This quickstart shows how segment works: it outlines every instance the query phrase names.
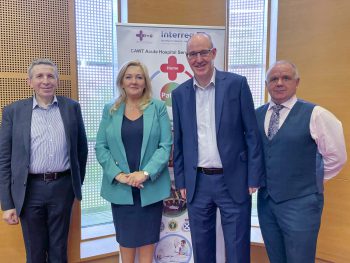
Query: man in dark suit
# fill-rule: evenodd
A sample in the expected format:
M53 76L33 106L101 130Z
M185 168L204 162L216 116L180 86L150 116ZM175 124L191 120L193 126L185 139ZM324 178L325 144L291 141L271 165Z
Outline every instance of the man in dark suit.
M4 107L0 135L0 198L4 221L11 225L18 224L20 219L24 238L28 263L56 262L60 263L67 262L67 243L71 212L74 199L82 200L81 187L84 179L88 149L85 131L79 104L71 99L54 95L58 85L58 71L56 65L48 59L39 59L32 62L28 70L28 84L34 89L34 97L18 101Z
M339 173L346 161L347 156L342 126L340 121L331 113L325 109L312 103L297 99L296 91L300 81L298 71L295 65L287 61L277 61L266 73L266 86L271 97L271 101L257 109L256 113L263 144L266 168L266 187L259 188L258 199L258 210L260 226L269 258L271 263L314 263L315 259L317 238L320 226L324 200L323 193L323 182L333 177Z
M264 172L262 150L257 125L252 97L246 78L233 73L223 72L215 69L214 62L217 50L213 45L210 35L203 33L197 33L190 38L187 44L187 60L194 74L193 78L180 85L172 94L173 117L174 127L174 165L175 183L183 198L187 198L188 208L195 263L211 263L216 261L216 209L220 209L222 226L225 240L226 258L227 263L241 263L250 262L250 238L251 194L255 192L262 184Z

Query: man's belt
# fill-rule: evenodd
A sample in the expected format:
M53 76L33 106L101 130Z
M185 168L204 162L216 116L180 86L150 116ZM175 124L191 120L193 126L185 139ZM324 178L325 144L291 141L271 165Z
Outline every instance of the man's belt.
M31 174L31 172L28 176L33 179L44 180L42 181L48 182L56 180L64 176L70 175L70 171L68 168L68 170L61 172L55 172L45 173Z
M207 175L222 174L223 174L223 168L211 168L197 167L197 172L199 172Z

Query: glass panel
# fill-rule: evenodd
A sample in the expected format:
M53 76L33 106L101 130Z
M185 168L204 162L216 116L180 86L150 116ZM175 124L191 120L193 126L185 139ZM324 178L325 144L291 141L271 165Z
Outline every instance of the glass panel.
M87 171L83 188L83 199L81 203L82 214L81 219L82 228L112 222L112 218L110 210L110 204L100 197L100 190L102 178L102 170L96 159L94 147L97 132L104 104L113 98L115 87L113 77L114 68L113 47L114 24L113 5L117 5L117 0L75 0L76 18L77 51L78 65L78 82L79 100L81 107L87 133L89 146L89 154L87 166Z
M267 1L261 0L248 1L242 0L229 0L228 43L228 71L236 73L247 77L248 82L253 96L254 102L256 108L260 106L264 103L264 90L266 46L266 41ZM253 197L253 203L252 216L257 216L256 201L256 194Z

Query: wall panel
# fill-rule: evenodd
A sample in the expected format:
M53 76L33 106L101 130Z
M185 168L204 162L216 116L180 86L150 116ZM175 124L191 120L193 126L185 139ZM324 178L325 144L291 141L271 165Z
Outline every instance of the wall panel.
M57 92L62 95L72 97L72 84L77 82L71 77L75 77L75 63L71 63L72 56L71 51L75 44L75 40L72 41L70 35L71 28L70 23L72 22L68 12L69 0L48 1L4 0L0 7L0 48L1 52L0 61L0 108L9 103L16 100L27 97L32 95L31 89L27 86L26 79L27 68L32 60L37 58L44 57L49 58L55 62L58 66L61 77L65 81L60 81L60 87Z
M219 26L226 26L226 0L217 0L213 1L207 0L203 1L199 0L177 0L179 1L165 0L160 1L154 0L129 0L128 3L129 18L128 22L131 23L165 24L190 25Z

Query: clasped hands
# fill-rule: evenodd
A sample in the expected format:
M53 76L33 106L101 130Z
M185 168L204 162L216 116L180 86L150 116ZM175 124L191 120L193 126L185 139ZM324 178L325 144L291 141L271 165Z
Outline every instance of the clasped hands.
M144 187L143 184L144 181L146 181L147 177L144 173L143 171L138 171L131 173L127 174L123 173L119 173L116 177L115 175L115 180L116 180L121 183L127 184L131 186L136 187L140 189Z

